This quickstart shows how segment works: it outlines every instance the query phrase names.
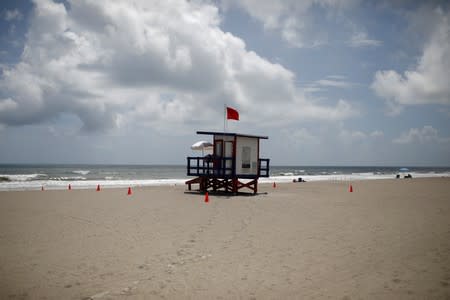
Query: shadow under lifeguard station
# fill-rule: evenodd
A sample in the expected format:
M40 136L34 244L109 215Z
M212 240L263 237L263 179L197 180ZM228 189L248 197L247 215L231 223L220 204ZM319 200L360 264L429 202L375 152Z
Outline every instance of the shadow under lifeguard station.
M258 190L258 179L261 177L269 177L269 163L270 159L259 157L260 143L260 139L268 139L268 136L259 136L243 134L222 132L212 132L198 131L197 134L208 135L213 135L213 153L202 157L187 157L187 176L196 176L196 178L186 181L189 191L192 189L192 185L198 184L201 192L212 190L213 192L237 194L241 189L246 188L250 189L255 195Z

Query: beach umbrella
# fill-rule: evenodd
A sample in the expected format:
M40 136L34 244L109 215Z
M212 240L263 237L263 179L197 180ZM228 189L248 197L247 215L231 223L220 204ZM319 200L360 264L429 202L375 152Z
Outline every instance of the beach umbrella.
M199 141L195 143L191 146L192 151L193 150L200 150L202 151L202 155L204 155L204 150L211 150L213 146L213 144L209 142L205 141Z
M402 167L404 168L400 168L399 171L401 173L408 173L408 175L405 175L404 178L411 178L413 177L409 174L410 170L408 168ZM399 177L399 175L396 176Z

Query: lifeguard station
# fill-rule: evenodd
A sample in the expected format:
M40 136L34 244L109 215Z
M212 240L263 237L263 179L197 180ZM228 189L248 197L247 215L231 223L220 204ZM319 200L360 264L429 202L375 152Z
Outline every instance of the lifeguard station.
M186 182L190 191L193 184L199 184L199 190L205 192L209 190L230 192L236 194L241 189L246 188L251 189L255 195L258 190L258 179L261 177L269 177L269 159L265 158L260 158L260 140L269 138L266 136L259 136L243 134L223 132L215 132L197 131L197 134L204 135L211 135L213 138L213 153L202 157L187 157L187 175L197 177Z

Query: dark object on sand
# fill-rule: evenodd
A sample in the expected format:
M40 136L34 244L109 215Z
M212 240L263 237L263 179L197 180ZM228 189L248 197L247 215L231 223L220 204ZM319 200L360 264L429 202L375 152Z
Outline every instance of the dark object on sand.
M412 178L412 175L410 174L408 174L403 177L405 178Z
M399 179L400 177L400 175L398 173L396 176L396 179Z
M293 179L293 182L305 182L307 181L303 180L300 176L298 179Z

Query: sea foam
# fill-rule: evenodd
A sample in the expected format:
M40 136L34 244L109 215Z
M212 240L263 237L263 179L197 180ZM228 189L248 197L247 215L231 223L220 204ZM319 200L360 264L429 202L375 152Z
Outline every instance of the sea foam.
M19 181L21 182L35 180L39 178L44 178L48 176L45 174L0 174L0 178L5 178L9 181Z
M90 173L90 170L75 170L71 172L73 172L73 173L82 175L86 175Z

